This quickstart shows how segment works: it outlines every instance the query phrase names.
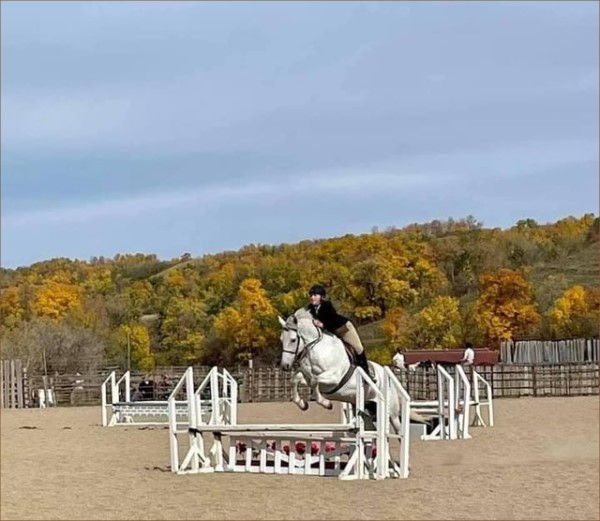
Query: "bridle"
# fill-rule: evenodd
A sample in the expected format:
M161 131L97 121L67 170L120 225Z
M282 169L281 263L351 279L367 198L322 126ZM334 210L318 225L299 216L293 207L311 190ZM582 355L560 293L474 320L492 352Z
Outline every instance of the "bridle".
M297 334L296 344L294 350L287 349L284 344L283 352L294 355L293 365L297 365L307 355L311 347L315 345L323 338L323 334L320 328L315 325L318 335L316 339L307 343L298 330L298 320L296 316L293 316L293 325L286 322L286 326L282 327L284 331L295 331ZM301 340L304 346L299 356Z

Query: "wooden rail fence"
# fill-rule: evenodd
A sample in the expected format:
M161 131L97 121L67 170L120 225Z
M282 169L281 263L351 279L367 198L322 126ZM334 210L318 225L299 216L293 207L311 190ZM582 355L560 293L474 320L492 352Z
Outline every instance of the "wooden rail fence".
M567 396L598 395L599 385L598 363L585 363L555 364L504 364L477 367L477 371L490 383L494 397L547 396ZM256 369L237 375L240 385L242 401L285 401L290 399L290 374L276 369ZM395 372L413 400L432 400L437 398L437 378L435 369L419 367L413 372ZM307 393L309 389L300 387L300 391Z
M28 394L28 386L27 373L24 369L21 360L2 360L0 363L0 387L1 391L0 402L0 408L22 408L26 406Z

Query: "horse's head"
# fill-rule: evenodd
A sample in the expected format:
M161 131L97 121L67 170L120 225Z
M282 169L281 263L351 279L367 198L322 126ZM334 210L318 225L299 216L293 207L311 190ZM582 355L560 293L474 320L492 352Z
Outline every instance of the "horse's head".
M302 355L307 345L321 336L312 322L312 316L310 319L306 317L299 318L296 314L292 314L286 321L282 317L277 317L282 328L282 332L280 337L282 344L281 366L283 370L290 371L293 365Z
M281 368L286 371L291 370L293 364L304 347L298 331L298 322L295 316L291 315L285 322L281 317L278 317L282 330L280 338L282 343Z

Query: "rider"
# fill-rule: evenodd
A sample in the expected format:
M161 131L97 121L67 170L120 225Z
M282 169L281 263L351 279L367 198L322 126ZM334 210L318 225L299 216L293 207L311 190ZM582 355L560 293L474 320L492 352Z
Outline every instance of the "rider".
M326 295L326 290L322 285L316 284L311 287L309 291L310 302L306 308L314 318L313 322L318 327L326 330L332 333L353 349L356 355L357 365L373 378L375 377L368 365L365 351L355 327L349 319L337 313L332 303L325 299Z

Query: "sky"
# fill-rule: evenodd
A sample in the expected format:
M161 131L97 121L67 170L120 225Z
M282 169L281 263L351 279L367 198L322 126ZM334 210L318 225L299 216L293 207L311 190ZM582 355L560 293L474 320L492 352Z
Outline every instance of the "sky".
M524 217L548 223L570 215L599 214L599 2L1 2L1 266L14 268L57 257L81 258L143 252L168 260L188 252L194 256L236 249L248 244L275 244L361 233L420 222L472 215L487 227L509 227Z

